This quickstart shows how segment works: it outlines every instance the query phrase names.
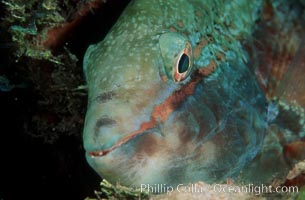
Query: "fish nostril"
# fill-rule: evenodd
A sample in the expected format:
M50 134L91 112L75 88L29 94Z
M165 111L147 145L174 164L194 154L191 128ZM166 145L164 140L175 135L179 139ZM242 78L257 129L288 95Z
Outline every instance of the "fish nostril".
M107 91L109 92L104 92L100 94L93 99L93 102L104 103L112 99L116 96L116 93L112 91Z
M99 131L100 128L103 127L111 127L115 125L116 125L117 122L114 119L106 117L102 117L96 121L95 128L95 135L98 135Z

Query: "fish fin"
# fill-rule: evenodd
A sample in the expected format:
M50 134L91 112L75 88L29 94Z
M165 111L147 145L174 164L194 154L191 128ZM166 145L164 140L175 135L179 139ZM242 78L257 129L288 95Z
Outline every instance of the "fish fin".
M294 58L286 71L283 75L282 79L279 83L276 89L275 94L274 101L278 106L273 113L277 112L277 116L274 119L274 123L275 123L284 130L287 143L289 143L305 137L305 110L304 112L305 104L305 36L299 47ZM269 106L268 111L274 108ZM272 111L270 115L271 117ZM269 117L269 111L268 114Z
M256 75L261 88L269 102L268 111L268 123L278 126L283 136L283 145L304 137L305 133L304 123L305 93L305 27L304 29L305 20L302 16L304 12L301 10L305 7L298 1L289 2L285 1L265 1L262 11L262 20L258 22L257 27L253 34L253 41L249 47L250 63Z
M286 71L283 75L282 79L276 89L275 96L272 101L269 102L268 111L268 119L271 124L275 125L277 132L277 137L282 147L283 158L288 165L291 166L300 161L305 159L305 110L304 112L305 104L305 36L299 47L294 58Z
M275 95L281 99L286 101L290 103L295 103L300 106L304 108L305 106L305 36L304 34L304 38L300 45L298 50L288 69L283 76L283 77L276 90Z
M302 13L298 7L300 7L299 2L294 1L294 2L281 1L277 2L273 1L265 1L262 11L262 19L258 23L253 35L252 41L249 42L248 50L250 55L250 63L257 77L259 83L267 99L269 100L276 96L276 92L278 91L278 87L290 66L294 58L305 33L304 25L304 21L302 17Z
M274 7L274 3L269 3L265 8L265 20L258 29L255 34L258 41L254 42L256 54L253 58L257 62L254 69L261 87L264 92L266 97L269 101L268 112L268 121L273 131L278 139L279 144L283 150L283 157L287 163L291 165L304 158L305 140L305 59L305 39L304 18L297 15L301 13L294 13L295 17L289 14L285 20L277 7ZM268 9L269 15L266 14ZM287 13L293 13L293 11Z

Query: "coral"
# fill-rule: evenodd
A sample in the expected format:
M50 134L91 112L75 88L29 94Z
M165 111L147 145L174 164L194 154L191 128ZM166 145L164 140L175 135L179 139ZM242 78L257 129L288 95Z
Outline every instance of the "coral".
M40 44L44 37L46 31L51 27L57 25L61 23L65 20L63 16L59 14L60 8L56 5L60 2L53 2L49 0L43 1L32 0L24 4L24 2L20 0L3 0L2 2L5 6L6 10L6 14L4 20L5 25L11 33L12 37L12 41L18 44L15 54L18 58L24 55L30 57L38 59L44 59L49 60L56 63L60 63L59 59L53 56L50 50L43 48Z
M82 128L84 114L86 105L86 89L82 75L82 66L74 52L66 45L64 44L71 32L65 32L63 43L55 49L45 46L45 42L49 40L49 31L63 26L69 21L73 21L74 16L81 16L76 14L83 6L86 2L85 1L59 0L54 1L48 0L39 1L37 0L29 0L26 4L21 0L2 0L3 7L6 9L2 19L1 28L10 34L12 45L10 47L13 54L10 65L17 70L13 75L7 74L7 80L3 78L0 80L1 90L9 90L22 87L33 95L31 98L35 105L31 110L32 116L24 121L24 131L34 138L39 138L48 143L54 143L62 134L73 135L80 137ZM8 84L11 79L24 83L26 86L18 84ZM87 15L83 11L82 16Z
M299 192L299 194L297 198L297 200L300 200L305 199L305 186L301 188Z
M106 180L105 179L101 182L100 187L101 185L101 190L99 191L95 191L96 198L91 198L87 197L85 200L92 200L111 199L129 200L136 199L134 200L139 199L145 200L143 199L148 199L149 195L147 193L143 192L142 192L138 189L129 188L119 185L119 184L115 186L111 184Z
M290 170L286 178L286 183L285 181L284 185L296 185L300 187L304 187L305 185L305 160L300 162L296 163L292 170Z

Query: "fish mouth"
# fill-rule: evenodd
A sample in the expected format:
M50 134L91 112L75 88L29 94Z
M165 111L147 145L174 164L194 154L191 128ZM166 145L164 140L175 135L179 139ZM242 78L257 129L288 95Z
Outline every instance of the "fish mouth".
M120 139L113 145L110 147L106 149L94 151L89 151L88 154L91 158L101 157L105 156L109 153L120 147L125 144L137 137L141 135L151 133L155 133L156 131L155 123L151 121L147 122L146 122L141 125L140 129L137 130L132 132Z

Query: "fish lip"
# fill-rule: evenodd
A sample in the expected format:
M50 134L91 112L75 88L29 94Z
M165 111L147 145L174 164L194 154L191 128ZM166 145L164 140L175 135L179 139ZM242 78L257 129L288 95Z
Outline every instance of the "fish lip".
M89 150L88 154L91 158L100 157L106 156L108 153L117 148L111 148L115 146L113 146L109 148L104 150L90 151Z
M108 148L94 151L88 151L88 154L91 158L102 157L106 156L107 154L113 151L118 148L124 144L128 142L138 135L139 134L135 135L130 134L126 136L116 142L115 144Z
M87 154L92 158L104 157L105 156L116 149L127 143L132 140L141 135L148 134L157 134L156 128L154 127L150 128L149 128L145 130L138 129L140 130L136 131L135 131L127 135L119 140L113 145L110 147L106 149L99 150L93 151L88 151Z

